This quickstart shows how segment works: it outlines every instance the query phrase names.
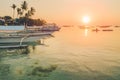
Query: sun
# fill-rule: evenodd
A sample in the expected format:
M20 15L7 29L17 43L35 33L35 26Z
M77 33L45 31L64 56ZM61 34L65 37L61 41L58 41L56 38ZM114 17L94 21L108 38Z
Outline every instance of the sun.
M88 24L90 21L90 17L88 16L84 16L82 19L83 23Z

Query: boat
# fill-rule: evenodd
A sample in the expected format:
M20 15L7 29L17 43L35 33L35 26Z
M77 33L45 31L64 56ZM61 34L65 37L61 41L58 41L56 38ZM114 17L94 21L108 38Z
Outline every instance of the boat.
M103 28L107 28L112 27L108 25L106 26L99 26L97 27Z
M59 28L56 24L44 24L46 25L38 26L34 26L30 27L32 26L28 26L27 25L26 30L31 31L48 31L46 32L51 31L59 31L60 30L60 26Z
M46 33L45 31L44 33L28 33L28 34L24 34L22 33L22 34L8 34L8 35L0 36L0 44L7 44L7 43L16 43L16 42L21 42L21 40L22 40L22 42L33 42L34 41L42 38L41 38L48 37L48 36L51 36L51 33L49 32ZM23 39L23 40L22 40Z
M120 26L116 26L114 27L119 28Z
M101 30L104 31L113 31L113 29L103 29L105 30Z
M16 48L20 49L18 48L22 49L23 48L24 49L28 47L27 45L15 45L11 46L0 46L0 49L18 49Z
M48 25L43 25L43 28L42 26L41 31L59 31L61 29L55 24L46 24Z
M25 26L23 25L19 25L21 26L0 26L0 33L9 33L20 32L25 30Z
M18 36L14 37L16 36L12 37L1 37L0 40L0 49L5 48L10 48L11 47L12 48L17 47L15 48L20 47L27 47L29 45L33 44L37 44L41 45L42 44L41 41L43 39L45 39L53 36L49 34L47 35L48 34L44 35L39 35L35 36L37 35L33 36L29 36L29 35L22 37L24 36Z
M12 47L10 48L17 47L21 47L22 46L23 47L28 45L29 43L36 42L41 39L46 37L51 36L51 33L52 35L53 31L45 31L47 32L32 30L33 31L25 29L24 26L19 27L21 26L17 26L17 28L15 26L0 26L0 48L5 48L6 47L7 48ZM18 27L22 28L20 30ZM14 28L16 29L13 29Z
M92 31L99 32L97 31L101 31L97 28L92 30Z

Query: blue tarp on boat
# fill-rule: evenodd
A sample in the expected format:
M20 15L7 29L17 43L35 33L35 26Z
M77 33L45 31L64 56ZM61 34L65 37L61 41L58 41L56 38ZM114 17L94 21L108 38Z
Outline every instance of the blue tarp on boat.
M0 26L0 30L24 30L24 26Z

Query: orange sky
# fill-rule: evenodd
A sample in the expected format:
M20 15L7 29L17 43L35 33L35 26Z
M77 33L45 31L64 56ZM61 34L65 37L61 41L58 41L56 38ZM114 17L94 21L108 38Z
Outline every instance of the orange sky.
M120 25L120 9L119 11L120 4L120 0L26 0L28 2L29 6L33 6L36 10L36 12L33 18L42 18L46 20L48 22L54 22L60 25L68 24L73 25L81 25L83 24L81 20L82 20L82 17L86 15L91 17L91 22L88 24L95 25ZM10 7L13 3L17 5L20 7L21 2L25 0L2 0L0 2L0 14L1 16L8 15L12 15L12 9Z

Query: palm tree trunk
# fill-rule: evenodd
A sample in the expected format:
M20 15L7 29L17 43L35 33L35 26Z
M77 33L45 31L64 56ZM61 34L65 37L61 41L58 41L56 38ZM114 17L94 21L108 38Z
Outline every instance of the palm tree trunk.
M17 19L18 17L18 12L17 14Z
M13 18L14 20L15 10L15 9L13 9Z
M24 14L24 10L22 10L22 14L23 12L22 17Z

